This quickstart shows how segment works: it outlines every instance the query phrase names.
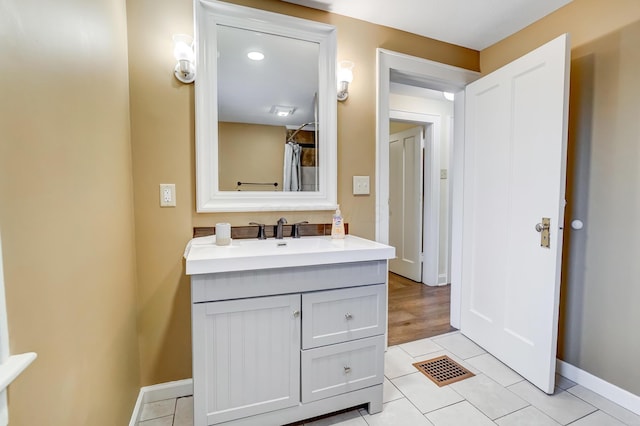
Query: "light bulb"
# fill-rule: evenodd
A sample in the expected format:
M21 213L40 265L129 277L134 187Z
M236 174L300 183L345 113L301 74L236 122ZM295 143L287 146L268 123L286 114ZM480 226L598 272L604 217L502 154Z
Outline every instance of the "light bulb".
M341 61L339 64L337 76L338 83L343 82L351 83L353 79L353 71L352 71L354 64L350 61Z
M264 57L265 57L263 53L256 51L252 51L247 54L247 57L252 60L256 61L260 61L264 59Z
M173 36L174 45L174 49L173 53L176 60L181 61L185 60L193 63L195 56L192 47L193 40L190 36L183 34L178 34Z

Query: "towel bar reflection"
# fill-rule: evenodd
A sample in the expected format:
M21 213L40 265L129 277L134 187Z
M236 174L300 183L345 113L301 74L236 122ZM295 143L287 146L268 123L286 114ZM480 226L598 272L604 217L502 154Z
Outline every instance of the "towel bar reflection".
M244 182L238 181L237 184L238 188L239 187L243 185L252 185L265 186L269 186L278 187L278 183L276 182L270 183L272 182ZM239 188L238 191L240 190Z
M272 182L244 182L238 181L237 184L238 186L245 185L271 185L277 187L279 183L275 182L271 183Z

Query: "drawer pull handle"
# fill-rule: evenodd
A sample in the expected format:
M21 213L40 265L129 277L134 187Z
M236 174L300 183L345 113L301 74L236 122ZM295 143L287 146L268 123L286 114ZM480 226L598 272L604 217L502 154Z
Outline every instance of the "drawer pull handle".
M293 313L293 316L296 318L300 316L300 312L299 310L295 310Z
M344 372L345 374L349 374L351 371L351 367L347 366L342 367L344 368Z
M345 316L346 319L349 320L353 318L352 314L350 313L346 313Z

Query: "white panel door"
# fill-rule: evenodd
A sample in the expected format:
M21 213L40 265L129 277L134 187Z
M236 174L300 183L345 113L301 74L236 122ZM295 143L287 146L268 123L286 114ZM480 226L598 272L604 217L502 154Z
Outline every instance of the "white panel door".
M422 282L422 265L421 261L422 245L422 204L423 196L422 127L419 126L390 136L389 171L389 245L396 247L396 258L389 261L389 267L390 271L418 282Z
M568 35L563 35L508 65L468 85L466 89L462 277L461 331L545 392L553 393L556 356L565 176L568 79ZM549 248L541 247L541 234L535 229L545 216L551 220Z
M194 350L194 413L203 413L194 417L194 425L209 425L296 405L300 402L300 294L288 295L194 304L192 309Z

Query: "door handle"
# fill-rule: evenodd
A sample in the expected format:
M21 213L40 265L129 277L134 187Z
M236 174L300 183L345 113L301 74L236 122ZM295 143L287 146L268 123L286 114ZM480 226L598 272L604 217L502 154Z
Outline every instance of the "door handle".
M537 223L539 224L536 224L535 228L537 232L542 232L545 230L549 229L549 224Z
M537 232L541 233L541 237L540 246L546 248L550 248L550 218L543 217L542 222L535 225L535 228Z

